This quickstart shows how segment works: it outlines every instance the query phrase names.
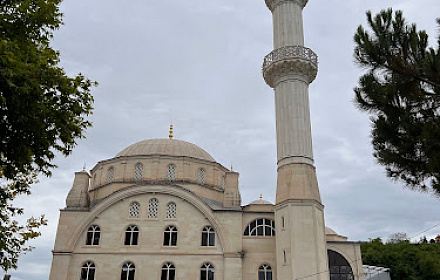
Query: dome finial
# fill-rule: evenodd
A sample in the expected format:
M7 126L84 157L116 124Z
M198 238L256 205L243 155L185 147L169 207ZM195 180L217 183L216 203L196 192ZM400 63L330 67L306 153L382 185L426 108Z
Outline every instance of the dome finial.
M173 139L173 124L170 124L169 137L169 139Z
M82 171L85 172L86 170L86 163L84 163Z
M260 200L264 199L263 198L263 195L261 193L260 195Z

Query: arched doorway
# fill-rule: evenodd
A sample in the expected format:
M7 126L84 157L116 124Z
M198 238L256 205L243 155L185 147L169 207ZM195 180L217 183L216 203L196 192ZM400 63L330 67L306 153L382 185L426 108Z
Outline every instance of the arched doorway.
M334 251L330 250L328 250L329 269L330 275L330 280L354 280L352 269L348 261L340 254Z

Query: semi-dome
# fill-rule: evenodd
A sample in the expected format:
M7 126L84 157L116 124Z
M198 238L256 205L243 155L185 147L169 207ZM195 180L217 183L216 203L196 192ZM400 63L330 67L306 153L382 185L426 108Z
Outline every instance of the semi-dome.
M211 162L215 162L214 158L211 157L206 151L194 144L185 141L174 139L149 139L131 145L126 148L117 154L116 157L148 156L153 155L171 156L178 157L187 157L205 160Z

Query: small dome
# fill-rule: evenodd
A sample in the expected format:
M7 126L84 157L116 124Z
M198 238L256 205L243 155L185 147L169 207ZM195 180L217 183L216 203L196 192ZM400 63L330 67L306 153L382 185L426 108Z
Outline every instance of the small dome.
M211 162L216 162L207 152L196 145L185 141L173 139L148 139L131 145L120 152L115 157L124 157L154 155L162 155L178 157L188 157L193 158L200 159Z
M256 200L255 200L249 203L249 205L273 205L272 203L266 200L260 199Z

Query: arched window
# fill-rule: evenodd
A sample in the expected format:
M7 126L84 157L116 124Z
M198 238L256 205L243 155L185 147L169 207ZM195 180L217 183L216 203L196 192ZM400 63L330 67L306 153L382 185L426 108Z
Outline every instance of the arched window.
M168 167L167 177L168 181L175 181L176 173L176 166L173 164L169 164Z
M266 264L264 264L260 266L258 272L258 280L272 280L272 270L270 266Z
M108 170L108 183L112 183L114 180L115 173L115 169L112 167L111 166Z
M87 232L86 245L99 245L100 237L100 227L96 225L93 225L89 227Z
M202 231L202 235L201 246L215 246L215 233L211 226L205 226Z
M158 200L155 198L153 198L149 200L148 218L157 218L158 216Z
M140 204L136 202L134 202L130 204L129 209L129 218L139 218L140 210Z
M134 264L130 262L127 262L123 264L121 274L121 280L134 280L135 274L135 266Z
M84 263L81 270L81 280L94 280L95 278L95 266L93 262L89 261L85 263Z
M176 206L177 205L173 202L170 202L167 206L166 218L170 219L171 218L176 218L177 211Z
M224 189L225 188L226 182L225 176L224 174L221 178L221 188Z
M129 246L138 244L139 231L137 227L137 226L132 225L127 228L125 234L125 238L124 245L129 245Z
M176 272L175 266L171 263L165 263L162 267L161 280L175 280L175 276Z
M164 234L164 238L163 245L166 246L177 246L177 236L178 232L176 227L174 226L169 226L165 229Z
M249 224L246 228L244 232L244 236L275 236L275 222L269 219L266 219L262 218L264 219L259 219L255 220Z
M328 250L328 259L329 263L330 279L333 280L353 280L354 278L353 274L352 269L348 261L340 254L334 251L330 250Z
M203 185L205 182L205 170L203 169L199 169L198 172L198 181L197 179L198 184L199 184Z
M134 177L136 181L141 181L142 179L143 169L143 165L140 163L139 163L135 165L135 172Z
M201 267L200 276L200 280L214 280L214 266L210 263L206 262L208 263L204 263Z

